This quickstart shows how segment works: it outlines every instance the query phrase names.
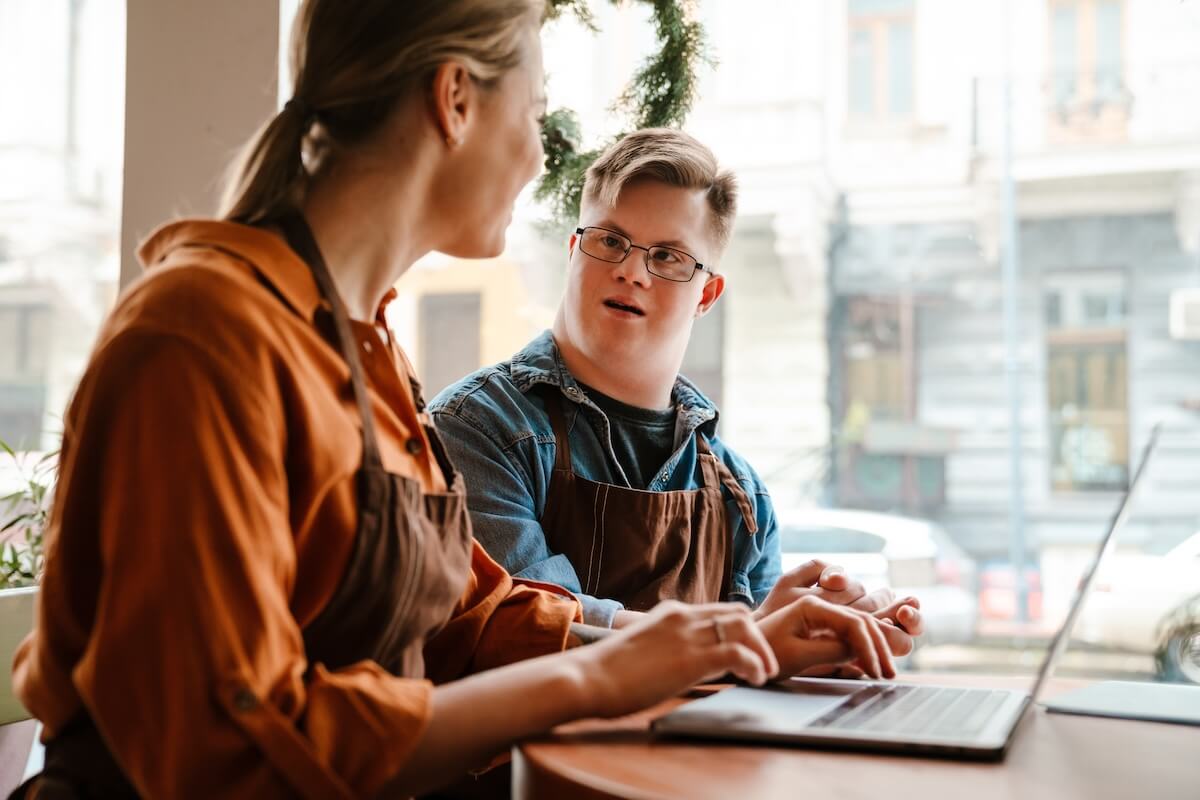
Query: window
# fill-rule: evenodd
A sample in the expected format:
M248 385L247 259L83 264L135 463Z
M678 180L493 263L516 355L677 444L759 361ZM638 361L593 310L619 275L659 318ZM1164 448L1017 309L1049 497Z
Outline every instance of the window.
M681 372L693 382L719 409L722 405L724 376L725 310L728 299L723 298L703 317L695 323L691 339L682 364Z
M0 438L16 450L39 449L46 406L47 363L50 350L49 322L52 310L47 306L39 304L0 306L0 342L6 343L0 350Z
M905 354L902 340L900 306L896 300L884 298L853 297L846 300L842 353L845 387L842 406L844 432L852 439L869 420L906 420L909 403L906 389L912 382L906 365L911 363L911 353Z
M1123 30L1124 9L1121 0L1051 0L1049 8L1050 18L1050 111L1052 127L1057 135L1119 133L1124 131L1124 119L1131 99L1124 81Z
M428 293L419 300L419 376L422 382L425 399L429 399L446 387L478 368L481 362L480 348L481 294L477 292Z
M5 75L5 114L0 115L0 251L0 437L23 450L53 450L65 408L90 351L99 324L114 297L117 283L122 180L125 31L124 0L72 1L0 0L0 69Z
M914 104L914 16L912 0L850 0L849 8L848 81L848 107L851 120L902 120L912 116Z
M1096 278L1050 284L1046 298L1048 407L1050 428L1052 489L1059 491L1117 490L1125 487L1128 479L1128 435L1127 360L1125 323L1127 311L1124 283L1117 278Z

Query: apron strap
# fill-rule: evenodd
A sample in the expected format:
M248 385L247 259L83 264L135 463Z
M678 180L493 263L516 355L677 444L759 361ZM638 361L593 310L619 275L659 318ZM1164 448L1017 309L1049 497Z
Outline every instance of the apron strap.
M299 213L292 212L279 219L278 223L292 249L307 263L323 296L331 305L339 348L350 371L353 391L360 415L362 428L363 462L365 468L382 470L382 461L378 445L374 421L362 365L357 350L357 344L350 327L348 313L308 224Z
M568 431L565 420L560 392L557 387L549 387L543 394L548 414L556 440L556 458L555 469L570 473L572 468Z
M697 430L695 435L699 452L701 456L702 465L708 462L711 466L704 469L707 485L714 485L718 482L726 488L732 495L742 515L748 530L752 535L758 532L756 516L748 495L724 462L713 453L704 436ZM716 472L717 481L710 481L710 469Z

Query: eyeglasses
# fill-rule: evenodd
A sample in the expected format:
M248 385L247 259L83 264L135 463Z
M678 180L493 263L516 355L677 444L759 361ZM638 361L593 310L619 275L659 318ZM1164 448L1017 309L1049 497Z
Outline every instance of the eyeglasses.
M650 274L674 282L690 282L698 270L712 272L699 262L694 257L680 250L663 246L645 247L633 244L629 238L614 231L595 226L575 229L580 238L579 248L586 254L603 261L613 263L622 263L633 248L643 250L646 269Z

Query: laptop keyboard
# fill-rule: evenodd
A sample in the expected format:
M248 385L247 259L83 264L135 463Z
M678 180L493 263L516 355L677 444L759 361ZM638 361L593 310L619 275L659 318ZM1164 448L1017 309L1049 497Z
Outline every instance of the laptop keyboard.
M979 735L1009 694L1003 691L886 685L872 685L857 692L846 701L814 722L811 727L848 731L929 736L940 738L969 738Z

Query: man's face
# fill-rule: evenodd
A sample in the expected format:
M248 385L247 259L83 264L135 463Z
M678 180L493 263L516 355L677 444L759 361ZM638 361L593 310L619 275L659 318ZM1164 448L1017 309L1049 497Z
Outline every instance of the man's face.
M711 214L703 190L676 187L648 178L626 184L613 208L585 202L581 210L579 228L598 227L623 235L635 245L621 263L611 263L583 252L579 234L570 239L568 279L555 335L564 336L594 364L628 364L631 357L642 365L672 373L678 371L695 320L714 303L724 288L723 278L697 269L688 282L674 282L648 272L645 248L664 246L688 254L707 267L712 267L718 254L711 234Z

